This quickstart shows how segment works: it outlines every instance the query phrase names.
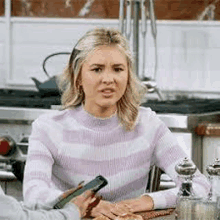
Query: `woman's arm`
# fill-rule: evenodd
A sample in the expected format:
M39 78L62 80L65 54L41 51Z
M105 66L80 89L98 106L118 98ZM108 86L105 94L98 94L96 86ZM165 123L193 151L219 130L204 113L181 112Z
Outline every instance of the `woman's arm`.
M149 211L154 209L154 203L153 199L149 196L148 195L144 195L138 198L130 199L121 201L115 204L119 205L117 206L121 206L123 205L128 207L131 213L133 213L145 211Z
M29 143L28 154L26 163L25 168L23 184L23 193L24 201L25 205L32 209L41 208L51 208L50 203L56 199L62 192L54 187L51 180L52 172L52 168L54 163L54 159L53 154L56 150L53 143L51 139L48 135L48 130L52 130L54 128L50 128L51 125L47 125L41 120L37 119L32 125L32 132L29 139Z
M157 124L157 128L155 131L155 136L152 140L156 140L154 147L154 151L152 161L156 166L161 168L165 173L169 175L176 185L176 187L171 189L150 193L145 193L142 197L138 198L130 199L118 203L121 204L127 204L134 212L145 211L152 209L159 209L172 208L176 206L177 195L181 183L175 170L175 166L181 162L184 158L188 156L179 144L174 136L164 123L159 120L153 112L152 116L153 120L152 127L155 123L155 127ZM205 197L208 195L210 188L210 184L206 177L205 177L198 169L194 175L193 182L193 191L196 196L200 196Z
M175 169L175 166L181 162L186 157L190 157L186 153L184 149L180 146L177 140L170 130L168 129L166 125L155 116L155 120L158 121L158 128L155 134L154 140L156 140L155 145L153 156L153 161L155 165L163 170L175 183L176 187L171 189L150 193L147 194L153 199L154 203L154 208L157 209L171 208L176 206L177 195L181 182ZM197 170L193 178L193 189L196 196L200 196L205 197L208 195L210 188L210 184L207 178L198 170Z

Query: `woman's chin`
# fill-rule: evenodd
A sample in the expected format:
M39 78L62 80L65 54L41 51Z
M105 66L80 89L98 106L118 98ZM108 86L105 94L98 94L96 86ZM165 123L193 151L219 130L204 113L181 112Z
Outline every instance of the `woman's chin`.
M116 103L114 102L115 103L107 102L103 102L99 104L100 107L104 109L105 107L105 109L108 108L115 108L116 107Z
M115 107L117 102L114 100L100 100L98 103L99 106L104 108L108 108Z

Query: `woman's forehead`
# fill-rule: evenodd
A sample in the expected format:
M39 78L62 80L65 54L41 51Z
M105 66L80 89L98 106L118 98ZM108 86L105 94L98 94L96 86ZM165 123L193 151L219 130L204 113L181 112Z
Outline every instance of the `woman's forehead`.
M110 46L105 45L97 47L87 55L86 60L87 63L100 62L108 60L115 63L120 63L127 64L127 59L125 53L120 49L116 46Z

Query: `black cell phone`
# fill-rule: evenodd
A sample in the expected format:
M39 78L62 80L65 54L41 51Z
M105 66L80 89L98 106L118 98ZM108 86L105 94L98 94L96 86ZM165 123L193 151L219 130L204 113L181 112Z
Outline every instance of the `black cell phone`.
M79 189L75 191L71 194L67 196L67 197L60 200L55 204L53 208L55 209L59 209L63 208L65 204L69 202L69 201L75 197L80 195L86 191L87 190L91 190L95 192L95 193L99 191L101 188L105 187L108 183L108 182L103 176L99 175L94 179L86 184L86 185Z

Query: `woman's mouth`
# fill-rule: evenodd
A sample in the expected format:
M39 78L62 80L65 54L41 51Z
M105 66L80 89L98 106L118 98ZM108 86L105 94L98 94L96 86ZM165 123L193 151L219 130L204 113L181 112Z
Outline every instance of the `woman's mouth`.
M100 91L102 92L101 93L105 96L108 97L112 95L114 95L112 94L116 91L113 89L104 89Z

